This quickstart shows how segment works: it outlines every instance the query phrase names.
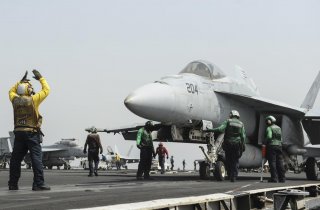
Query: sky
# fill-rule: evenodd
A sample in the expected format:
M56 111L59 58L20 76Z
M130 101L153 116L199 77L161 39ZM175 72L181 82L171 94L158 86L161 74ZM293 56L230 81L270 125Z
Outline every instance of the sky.
M207 60L215 64L228 74L232 74L235 65L241 66L255 82L263 97L282 102L299 107L320 68L320 40L319 14L320 2L316 0L303 1L299 0L228 0L224 1L218 0L109 0L64 0L48 1L38 0L22 1L0 1L0 114L0 136L7 136L9 131L13 129L13 115L12 106L8 98L8 91L24 74L28 69L30 77L32 69L37 69L47 80L51 88L51 92L47 99L40 105L40 112L44 118L42 129L45 134L44 145L51 144L63 138L76 138L83 145L87 134L84 129L93 125L99 128L113 128L131 125L146 121L127 110L123 103L126 96L136 88L159 79L163 76L175 74L182 70L189 62L199 59ZM187 167L192 168L194 159L203 158L200 151L194 144L166 144L170 154L176 156L176 165L181 168L183 158L187 160ZM112 135L101 133L101 137L104 147L117 145L121 153L126 153L134 142L123 140L121 135ZM37 92L41 88L37 81L31 80ZM319 110L320 104L318 98L315 105L315 111ZM138 155L138 150L134 148L133 155Z

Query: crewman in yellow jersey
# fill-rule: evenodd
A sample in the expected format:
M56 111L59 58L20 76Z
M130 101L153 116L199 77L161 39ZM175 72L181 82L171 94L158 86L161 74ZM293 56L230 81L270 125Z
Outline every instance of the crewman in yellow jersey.
M25 73L24 77L11 88L9 92L9 98L13 105L14 119L14 130L15 138L13 150L10 162L10 172L8 185L10 190L18 190L18 183L21 173L21 162L29 150L32 163L32 167L34 175L32 190L37 191L46 190L50 190L50 187L45 184L44 179L42 159L42 151L41 146L43 133L41 131L42 117L38 110L40 105L48 95L50 91L50 88L45 78L37 70L33 70L34 77L33 78L39 81L42 87L42 91L35 93L31 83L27 78L28 71Z

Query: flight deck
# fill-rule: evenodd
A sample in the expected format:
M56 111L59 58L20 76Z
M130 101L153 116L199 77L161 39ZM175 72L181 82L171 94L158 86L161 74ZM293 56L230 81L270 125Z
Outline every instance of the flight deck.
M88 208L140 202L162 199L187 197L192 196L200 196L223 193L232 195L233 194L251 190L259 190L265 188L306 185L311 184L320 185L320 181L307 181L304 173L299 174L287 173L287 179L286 183L268 183L269 173L263 173L264 181L260 183L260 173L247 173L241 172L237 181L233 183L227 180L219 182L214 180L200 180L197 172L191 171L172 173L169 172L163 175L159 173L151 174L152 180L144 181L137 181L135 177L137 171L133 170L124 170L118 171L114 170L108 171L99 171L99 176L95 177L88 177L88 171L84 170L45 170L45 179L47 184L51 187L51 191L35 192L31 191L32 185L33 174L32 170L22 169L22 176L19 185L20 190L16 191L8 191L7 183L9 174L7 170L0 170L0 209L40 209L71 209Z

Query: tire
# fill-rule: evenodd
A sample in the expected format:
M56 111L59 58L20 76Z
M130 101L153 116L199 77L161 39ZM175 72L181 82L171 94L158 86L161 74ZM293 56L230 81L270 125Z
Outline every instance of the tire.
M203 161L203 162L200 163L199 173L200 175L200 179L204 179L206 180L210 178L210 168L209 164Z
M314 157L309 157L306 162L306 166L305 169L306 175L308 180L317 180L318 178L318 169L317 162Z
M215 165L214 176L217 181L221 181L225 180L226 174L226 168L223 162L221 161L217 161Z

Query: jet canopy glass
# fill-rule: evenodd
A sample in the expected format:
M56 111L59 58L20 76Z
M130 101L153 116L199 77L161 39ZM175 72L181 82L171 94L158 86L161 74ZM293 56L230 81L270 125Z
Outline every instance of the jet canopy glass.
M188 73L195 74L200 76L205 77L209 79L219 79L225 77L225 74L215 65L206 61L194 61L190 63L178 74Z

